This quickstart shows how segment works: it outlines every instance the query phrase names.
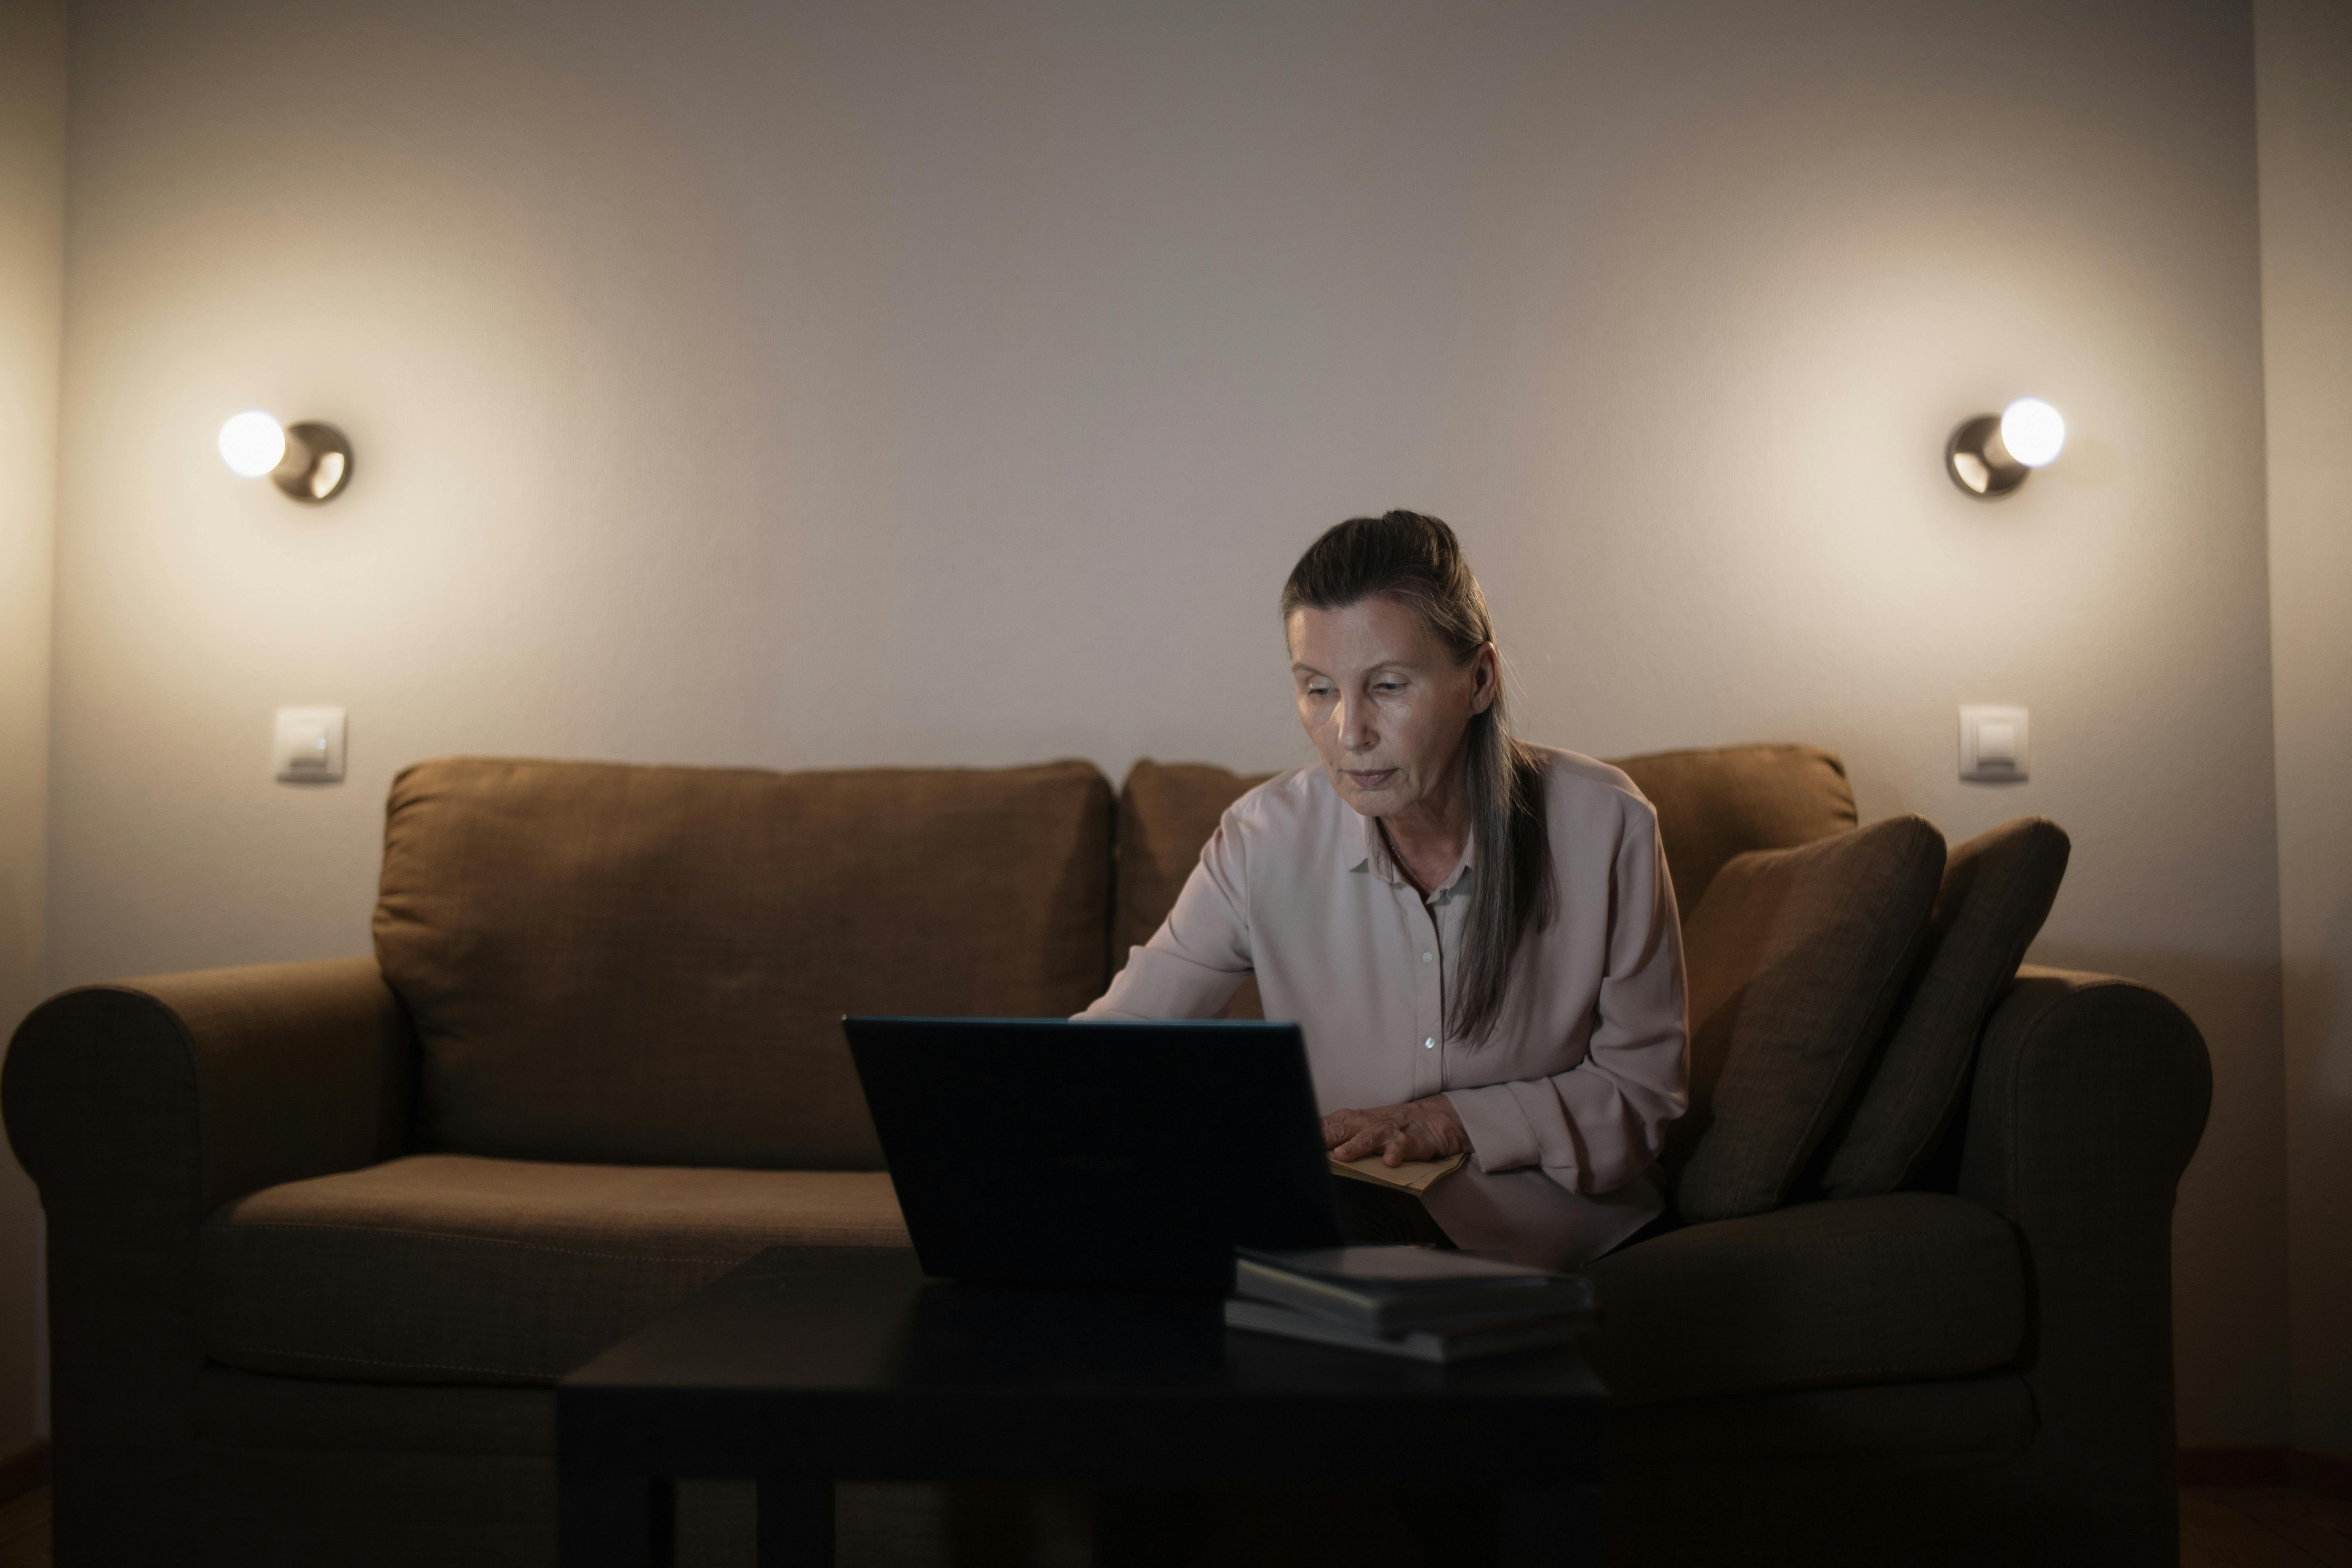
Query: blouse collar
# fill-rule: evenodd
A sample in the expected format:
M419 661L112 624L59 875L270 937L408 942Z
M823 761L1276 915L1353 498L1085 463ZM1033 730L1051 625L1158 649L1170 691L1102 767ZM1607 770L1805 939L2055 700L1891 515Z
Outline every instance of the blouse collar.
M1385 839L1375 826L1375 819L1365 816L1340 799L1349 871L1357 872L1368 871L1393 886L1412 886L1390 852ZM1475 835L1453 874L1431 894L1433 901L1447 899L1465 890L1462 886L1475 864Z

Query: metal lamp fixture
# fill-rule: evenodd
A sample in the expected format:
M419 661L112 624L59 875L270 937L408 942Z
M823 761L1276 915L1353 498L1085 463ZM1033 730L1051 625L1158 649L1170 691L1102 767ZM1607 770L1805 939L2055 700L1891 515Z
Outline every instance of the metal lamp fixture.
M2065 422L2055 408L2040 398L2023 396L2010 403L2000 415L1982 415L1965 421L1950 435L1946 456L1947 471L1958 487L1976 499L1992 500L2006 496L2021 487L2032 470L2053 463L2063 450L2066 437Z
M222 458L234 472L249 479L267 475L285 494L306 503L321 503L339 494L348 482L352 468L352 451L346 437L331 426L309 420L284 426L268 412L254 410L236 415L223 426L217 441Z

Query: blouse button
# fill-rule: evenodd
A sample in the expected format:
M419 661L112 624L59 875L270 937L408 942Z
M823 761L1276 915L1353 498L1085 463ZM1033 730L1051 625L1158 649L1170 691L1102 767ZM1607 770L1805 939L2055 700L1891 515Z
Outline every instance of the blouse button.
M1436 1042L1433 1037L1424 1039L1424 1048L1433 1049L1436 1047Z
M1422 960L1425 964L1433 962L1433 953L1425 951L1421 956Z

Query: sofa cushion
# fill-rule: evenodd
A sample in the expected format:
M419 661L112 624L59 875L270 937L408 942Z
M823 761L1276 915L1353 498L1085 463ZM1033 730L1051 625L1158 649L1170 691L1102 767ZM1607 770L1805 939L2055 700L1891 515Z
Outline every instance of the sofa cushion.
M1796 847L1848 831L1859 821L1853 792L1838 756L1817 747L1793 744L1747 744L1654 753L1614 760L1654 806L1679 909L1686 922L1727 860L1751 850Z
M2026 1447L2039 1426L2032 1395L2024 1376L2012 1371L1980 1376L1879 1384L1634 1405L1612 1415L1608 1459L1612 1476L1633 1465L1666 1463L1837 1460L1883 1463L1903 1458L2008 1457Z
M1124 966L1130 948L1146 942L1167 917L1224 812L1240 796L1275 774L1244 774L1204 763L1160 763L1146 757L1133 765L1120 792L1117 827L1118 885L1111 961L1115 970Z
M1109 887L1110 797L1107 780L1083 762L1015 769L801 773L448 759L408 768L393 787L374 942L384 976L413 1012L421 1046L425 1132L439 1147L505 1157L674 1164L874 1169L881 1159L838 1026L844 1013L1058 1016L1078 1011L1102 991Z
M1656 753L1614 760L1655 806L1679 909L1686 919L1726 861L1749 850L1794 847L1851 830L1858 820L1852 790L1836 754L1809 745L1748 744ZM1111 956L1114 969L1124 965L1129 948L1147 941L1168 914L1226 806L1273 774L1244 774L1208 764L1157 763L1147 758L1136 763L1120 793L1118 826L1118 893Z
M1865 1068L1839 1128L1830 1136L1821 1186L1829 1196L1851 1199L1895 1191L1914 1177L1934 1151L1959 1101L1981 1026L2018 968L2054 901L2069 857L2070 841L2061 827L2045 818L2029 816L1992 829L1951 850L1923 947L1896 1011L1895 1025Z
M889 1176L880 1172L766 1171L545 1163L430 1153L268 1189L224 1206L208 1218L200 1235L199 1348L210 1361L247 1371L361 1382L521 1384L553 1382L762 1248L772 1245L907 1246Z
M1684 928L1690 1019L1689 1111L1668 1128L1663 1164L1674 1184L1677 1213L1694 1223L1759 1213L1780 1205L1841 1111L1895 1004L1932 907L1943 868L1945 845L1932 824L1903 816L1798 848L1751 852L1727 862Z
M1134 764L1120 792L1117 827L1117 891L1110 954L1111 971L1124 969L1132 948L1146 942L1166 919L1227 806L1274 774L1242 774L1205 763L1160 763L1147 758ZM1254 977L1244 980L1226 1006L1224 1016L1245 1019L1264 1016L1262 1001Z
M1819 1203L1672 1231L1607 1256L1588 1266L1602 1314L1602 1329L1586 1344L1590 1358L1620 1405L1960 1376L2007 1366L2020 1354L2026 1320L2025 1285L2019 1243L2010 1223L1983 1206L1946 1194L1906 1193L1850 1202Z

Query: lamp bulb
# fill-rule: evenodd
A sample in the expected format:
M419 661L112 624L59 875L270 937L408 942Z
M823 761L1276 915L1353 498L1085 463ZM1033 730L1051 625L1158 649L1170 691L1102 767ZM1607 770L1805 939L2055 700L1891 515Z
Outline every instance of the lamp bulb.
M219 433L218 448L227 467L241 477L255 478L270 473L284 458L287 447L285 431L279 422L267 412L254 410L237 414L225 423Z
M2055 460L2063 448L2066 434L2063 417L2048 402L2031 396L2013 400L2002 411L2000 426L2001 444L2017 462L2028 468L2042 468Z

